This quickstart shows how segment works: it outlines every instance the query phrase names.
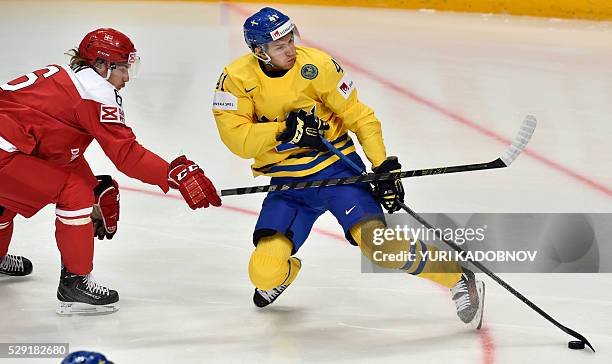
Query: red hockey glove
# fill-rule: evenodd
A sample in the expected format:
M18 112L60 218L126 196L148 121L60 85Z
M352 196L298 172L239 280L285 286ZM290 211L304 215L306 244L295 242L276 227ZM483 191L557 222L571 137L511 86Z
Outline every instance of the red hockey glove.
M188 159L183 155L172 161L169 167L168 178L170 187L179 190L185 200L192 210L203 207L206 208L211 204L214 206L221 206L221 199L217 194L214 186L210 180L205 176L203 170L196 164Z
M96 176L98 184L94 189L95 200L91 217L94 225L94 236L101 240L105 238L112 239L117 230L117 223L119 219L120 202L119 188L117 182L108 175Z

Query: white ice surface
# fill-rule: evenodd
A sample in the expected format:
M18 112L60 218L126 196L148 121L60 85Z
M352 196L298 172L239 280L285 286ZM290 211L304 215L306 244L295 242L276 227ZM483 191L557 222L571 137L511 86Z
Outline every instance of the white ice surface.
M53 210L47 207L31 220L17 219L11 252L32 258L35 273L24 279L0 279L0 342L69 342L72 349L100 350L117 363L290 362L531 363L604 363L612 361L612 274L502 275L513 285L563 323L587 336L599 352L567 350L568 337L488 279L484 332L471 332L458 321L448 294L426 281L400 275L360 274L359 251L346 244L332 215L323 215L300 254L305 264L295 284L270 309L258 310L251 303L252 288L247 276L252 230L263 195L225 198L225 208L192 212L180 201L138 191L155 189L118 174L95 144L86 155L97 173L112 173L124 187L119 233L111 242L96 242L95 273L99 280L120 291L122 309L108 316L61 318L54 314L59 257L53 238ZM408 204L422 212L612 212L612 123L608 122L612 111L612 26L608 23L370 9L281 6L299 26L305 45L322 47L340 60L356 81L363 101L374 108L381 121L389 154L398 155L407 169L489 161L499 156L508 145L491 137L490 132L511 140L526 114L536 115L539 125L527 149L533 154L520 156L509 169L415 179L405 182ZM0 3L0 80L6 81L46 64L67 62L62 52L76 45L86 32L98 26L117 27L132 37L143 59L140 78L132 81L123 93L127 118L142 143L168 160L183 152L201 164L220 189L267 183L267 179L252 179L248 162L232 155L220 141L210 109L213 89L223 66L247 51L241 36L242 21L258 6L157 2L4 2ZM60 360L0 360L4 363L56 363Z

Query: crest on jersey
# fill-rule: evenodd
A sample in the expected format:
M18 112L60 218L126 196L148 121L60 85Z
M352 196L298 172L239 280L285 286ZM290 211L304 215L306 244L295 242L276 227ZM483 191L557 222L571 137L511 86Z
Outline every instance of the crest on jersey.
M101 105L100 122L109 122L125 124L125 119L124 112L122 108L117 106Z
M302 67L301 72L302 77L306 79L311 80L317 77L318 75L318 68L312 64L307 64Z

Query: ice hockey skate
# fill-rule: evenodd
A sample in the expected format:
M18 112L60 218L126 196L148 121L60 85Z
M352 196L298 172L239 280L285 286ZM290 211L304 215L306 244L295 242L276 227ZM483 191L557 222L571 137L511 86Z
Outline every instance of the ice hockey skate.
M255 288L253 299L254 304L258 307L262 308L267 306L274 302L289 286L291 283L287 284L284 283L270 290L262 290ZM295 261L301 269L301 259L294 257L289 258ZM287 276L291 276L291 271L290 271ZM291 269L291 263L289 268Z
M0 274L11 276L26 276L30 274L33 270L33 266L30 260L22 256L18 256L7 254L6 256L0 257Z
M477 330L481 329L483 315L485 295L485 287L482 281L477 280L473 272L463 267L463 273L458 283L453 287L451 289L452 296L456 306L457 314L462 321Z
M91 273L85 276L80 276L67 272L64 267L61 274L60 281L57 292L57 297L59 301L56 313L61 316L82 315L92 315L107 314L115 312L119 309L119 296L117 292L101 285L96 281Z

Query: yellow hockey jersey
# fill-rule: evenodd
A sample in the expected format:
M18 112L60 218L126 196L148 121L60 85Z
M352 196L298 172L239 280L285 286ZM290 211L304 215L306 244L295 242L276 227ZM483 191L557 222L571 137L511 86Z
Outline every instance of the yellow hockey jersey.
M356 150L347 130L355 133L367 157L374 167L380 165L386 158L380 123L370 108L359 101L356 86L339 63L326 53L317 49L298 46L295 65L281 77L270 77L266 75L253 55L248 54L236 60L226 67L218 80L213 101L213 112L222 141L234 154L247 159L254 158L252 169L254 175L264 175L276 177L303 177L317 172L339 160L333 153L301 148L284 151L276 150L280 143L275 139L285 128L285 119L289 112L302 109L309 112L315 107L317 117L328 122L331 128L323 135L346 155Z

